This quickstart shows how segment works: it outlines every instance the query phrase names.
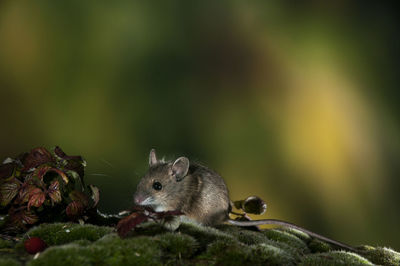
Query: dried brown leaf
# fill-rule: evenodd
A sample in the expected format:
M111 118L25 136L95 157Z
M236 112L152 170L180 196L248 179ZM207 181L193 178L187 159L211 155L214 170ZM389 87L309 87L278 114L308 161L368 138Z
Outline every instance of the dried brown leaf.
M148 217L143 213L139 212L135 212L119 221L116 228L117 228L118 235L121 237L125 237L130 231L138 225L148 220Z

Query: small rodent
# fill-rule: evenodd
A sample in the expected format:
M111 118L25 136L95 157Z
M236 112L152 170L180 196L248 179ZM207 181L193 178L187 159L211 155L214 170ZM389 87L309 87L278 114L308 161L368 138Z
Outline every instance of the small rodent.
M222 177L212 170L204 166L197 163L190 163L187 157L181 157L172 162L157 159L155 150L151 149L149 157L149 170L140 181L134 196L134 204L142 206L150 206L154 211L159 212L178 210L182 212L187 218L203 225L214 226L226 222L238 226L254 226L268 224L278 225L296 229L300 231L304 232L313 237L343 248L349 250L356 251L353 247L320 235L288 222L275 219L269 219L246 221L239 221L230 219L229 214L232 208L227 187Z

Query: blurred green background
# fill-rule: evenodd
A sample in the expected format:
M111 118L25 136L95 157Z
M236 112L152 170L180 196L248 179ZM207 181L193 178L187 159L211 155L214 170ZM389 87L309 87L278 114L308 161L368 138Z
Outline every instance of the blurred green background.
M399 35L395 22L396 12L394 7L370 1L186 1L0 1L0 8L0 160L38 146L61 146L67 154L85 156L87 163L86 182L98 185L101 190L100 210L113 214L132 205L133 193L140 177L147 170L148 154L151 148L156 148L159 156L171 159L184 155L204 163L221 174L229 187L232 199L242 199L253 194L261 196L269 206L264 217L285 219L325 235L354 245L361 244L386 245L400 250L400 239L395 232L400 224L399 162L400 152L399 103Z

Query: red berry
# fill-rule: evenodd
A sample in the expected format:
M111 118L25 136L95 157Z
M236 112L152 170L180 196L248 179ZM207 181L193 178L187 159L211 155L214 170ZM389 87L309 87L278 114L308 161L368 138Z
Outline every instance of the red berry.
M47 246L46 244L41 238L37 237L31 237L24 242L25 249L28 253L33 254L35 254L44 250Z

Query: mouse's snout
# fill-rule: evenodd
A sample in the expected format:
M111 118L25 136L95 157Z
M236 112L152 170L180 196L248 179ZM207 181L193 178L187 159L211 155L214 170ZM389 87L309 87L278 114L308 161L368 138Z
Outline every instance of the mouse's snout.
M134 196L134 203L137 205L142 205L140 204L144 201L145 197L144 196L137 193L135 193Z

